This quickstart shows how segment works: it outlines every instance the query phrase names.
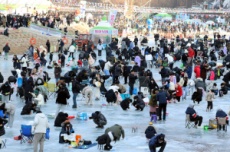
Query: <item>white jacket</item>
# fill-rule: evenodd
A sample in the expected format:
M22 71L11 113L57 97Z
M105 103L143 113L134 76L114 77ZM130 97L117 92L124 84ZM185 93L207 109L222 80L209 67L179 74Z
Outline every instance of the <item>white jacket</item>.
M173 91L174 89L175 91L175 84L172 82L170 82L169 85L169 90Z
M97 50L103 50L103 48L102 44L98 44L97 46Z
M6 103L5 106L6 112L11 115L14 115L15 113L15 105L11 103Z
M172 56L168 54L165 54L166 58L167 56L168 62L169 63L175 62L174 61L174 60Z
M37 113L35 116L33 124L34 128L34 133L46 133L46 129L49 128L48 120L45 114L41 113Z
M75 48L72 44L69 48L69 52L73 53L74 51L75 53Z
M115 92L119 90L119 87L114 85L112 86L110 86L108 90L112 90L111 89Z
M113 66L110 61L109 61L105 63L104 70L111 70L109 69Z
M35 96L34 100L38 101L37 102L38 107L39 106L44 105L44 96L43 95L39 93L37 97L36 97L35 94L32 94L34 98Z
M22 67L27 67L27 63L28 61L26 57L24 57L21 59L22 65Z

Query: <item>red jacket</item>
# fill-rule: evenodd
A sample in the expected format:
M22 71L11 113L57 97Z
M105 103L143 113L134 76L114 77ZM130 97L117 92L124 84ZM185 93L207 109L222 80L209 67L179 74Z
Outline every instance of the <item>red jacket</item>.
M179 84L176 89L176 96L181 97L183 93L182 88Z
M190 46L188 49L188 57L194 58L193 57L195 56L195 52Z
M201 76L200 65L196 65L194 69L195 75L196 73L196 78L197 78Z

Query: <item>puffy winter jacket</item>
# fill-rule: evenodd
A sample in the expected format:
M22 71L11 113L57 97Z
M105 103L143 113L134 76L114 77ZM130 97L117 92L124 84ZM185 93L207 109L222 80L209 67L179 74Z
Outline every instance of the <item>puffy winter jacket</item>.
M107 121L105 117L101 112L97 111L95 113L94 112L90 118L91 119L93 119L94 123L98 125L99 126L103 126L107 124Z
M111 132L109 131L113 132L114 136L114 137L116 140L120 140L121 135L123 139L125 137L125 133L123 128L121 128L123 127L117 124L113 125L115 126L110 127L105 130L105 133L108 134L108 132Z
M198 65L196 65L194 69L195 75L196 73L196 78L200 77L201 76L200 73L201 75L200 66Z
M176 89L176 96L181 97L183 93L182 88L179 84Z
M34 133L46 133L46 129L49 128L48 120L45 114L41 113L37 113L35 116L33 124L34 128Z
M166 103L167 103L167 98L170 96L167 94L168 93L162 90L160 91L159 92L156 96L157 101L159 101L159 104Z
M145 134L147 139L151 139L154 135L155 137L156 132L157 133L154 127L152 126L148 126L146 130L145 129Z
M113 102L115 103L117 98L116 97L116 96L113 90L111 88L105 95L106 99L108 103Z
M7 120L0 118L0 136L4 135L5 133L4 125L8 122Z
M218 117L222 118L227 117L227 115L223 110L219 109L216 113L216 117Z
M196 118L197 115L196 112L193 107L189 107L187 108L185 113L190 115L190 119L195 118Z

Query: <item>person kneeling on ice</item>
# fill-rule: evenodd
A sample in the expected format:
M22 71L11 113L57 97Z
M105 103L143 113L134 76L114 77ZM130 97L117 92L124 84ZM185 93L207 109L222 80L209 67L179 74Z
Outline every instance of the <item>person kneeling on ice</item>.
M146 128L145 133L147 139L149 140L157 134L156 129L155 131L155 127L154 127L152 122L149 122L149 126Z
M199 127L201 126L203 118L202 116L197 115L196 111L194 109L194 105L189 105L189 107L187 108L185 113L188 114L189 114L190 117L190 121L195 121L195 128L197 128L197 123Z
M59 136L59 143L71 143L71 141L75 138L73 134L74 132L72 125L69 120L66 120L66 121L62 123L62 129Z
M142 95L138 93L138 95L134 97L134 99L133 106L136 107L136 110L141 110L142 112L145 106L145 101L144 103Z
M120 104L120 105L123 110L126 110L130 108L129 105L131 102L132 104L132 99L128 98L124 99Z
M97 111L93 113L92 114L91 118L90 116L89 119L93 119L94 123L98 125L96 128L104 128L104 125L108 124L107 123L107 121L105 117L100 111Z
M117 139L116 137L115 137L113 132L111 131L109 131L109 132L102 135L97 138L96 140L98 143L98 145L104 145L105 143L104 150L108 150L108 151L112 149L112 147L110 143L113 141L115 141L116 143Z
M166 146L166 142L164 138L165 138L165 135L163 134L157 134L157 135L151 138L149 142L149 146L150 152L156 152L156 148L159 147L160 147L160 150L157 152L163 152Z
M35 103L29 103L27 104L23 107L23 108L21 112L21 115L29 115L33 113L31 112L36 113L37 109L36 106L37 108L37 104Z

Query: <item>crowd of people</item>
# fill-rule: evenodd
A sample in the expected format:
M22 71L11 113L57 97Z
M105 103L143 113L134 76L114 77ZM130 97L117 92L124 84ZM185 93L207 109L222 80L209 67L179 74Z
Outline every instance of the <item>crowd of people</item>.
M44 140L47 128L49 128L48 119L42 112L43 107L49 99L49 85L51 79L55 79L54 87L58 89L54 91L57 106L55 116L55 121L54 126L61 127L59 139L59 143L67 143L72 144L72 138L70 137L74 132L74 127L69 119L68 114L65 108L69 104L68 100L72 100L72 109L79 109L76 98L82 94L86 105L90 106L94 105L95 100L100 100L104 97L106 101L105 105L120 105L123 110L129 110L131 105L138 111L144 111L148 103L149 107L149 117L157 116L159 122L166 121L167 107L169 103L177 103L188 100L188 96L191 92L194 105L190 105L185 110L185 114L189 115L190 121L194 123L194 127L198 128L202 126L202 122L205 117L198 115L194 108L195 103L199 104L204 98L208 102L205 108L209 113L213 108L213 101L227 95L229 88L230 73L228 70L230 66L229 40L226 36L215 33L211 42L208 36L185 39L177 35L170 40L155 33L153 47L148 46L149 39L145 37L141 39L138 35L132 40L128 37L123 38L120 43L117 39L113 39L111 43L103 47L100 40L94 50L91 43L84 45L80 51L74 39L69 47L60 39L58 52L51 52L49 41L46 44L46 49L39 50L30 45L28 53L19 58L16 54L12 60L14 69L10 77L6 78L0 74L1 91L0 102L0 110L2 110L4 115L0 120L0 136L5 134L4 126L13 127L14 117L16 108L13 102L9 102L13 93L13 89L12 84L17 84L17 94L21 100L26 101L20 115L29 115L34 112L36 113L33 126L35 126L34 137L34 152L36 152L40 142L40 151L43 151L44 145ZM125 135L122 124L117 124L106 129L104 134L100 136L96 139L99 145L104 145L103 150L112 150L111 142L120 140L121 135L124 139ZM159 151L164 151L166 144L166 134L157 132L151 122L145 132L147 138L149 142L149 148L151 152L155 152L157 147L161 147ZM107 122L106 116L99 111L95 111L91 116L97 127L103 129ZM223 117L228 125L228 118L226 112L218 108L215 118L218 120ZM159 69L159 73L161 77L160 83L156 81L152 72L153 68ZM5 54L4 58L8 61L8 54L10 51L10 44L6 44L3 50ZM188 26L179 25L175 28L189 30ZM28 20L22 19L22 26L28 26ZM223 82L219 86L214 81L223 78ZM177 60L182 62L180 68L174 64ZM106 60L101 59L103 49L105 53ZM199 26L192 25L191 28L197 31ZM219 60L224 60L221 64L215 63ZM225 128L225 126L219 125L218 129ZM53 56L57 57L57 60L53 60ZM7 21L6 26L12 23ZM163 29L164 26L156 24ZM62 73L67 69L67 73ZM53 78L49 73L53 73ZM150 94L149 103L147 101Z

